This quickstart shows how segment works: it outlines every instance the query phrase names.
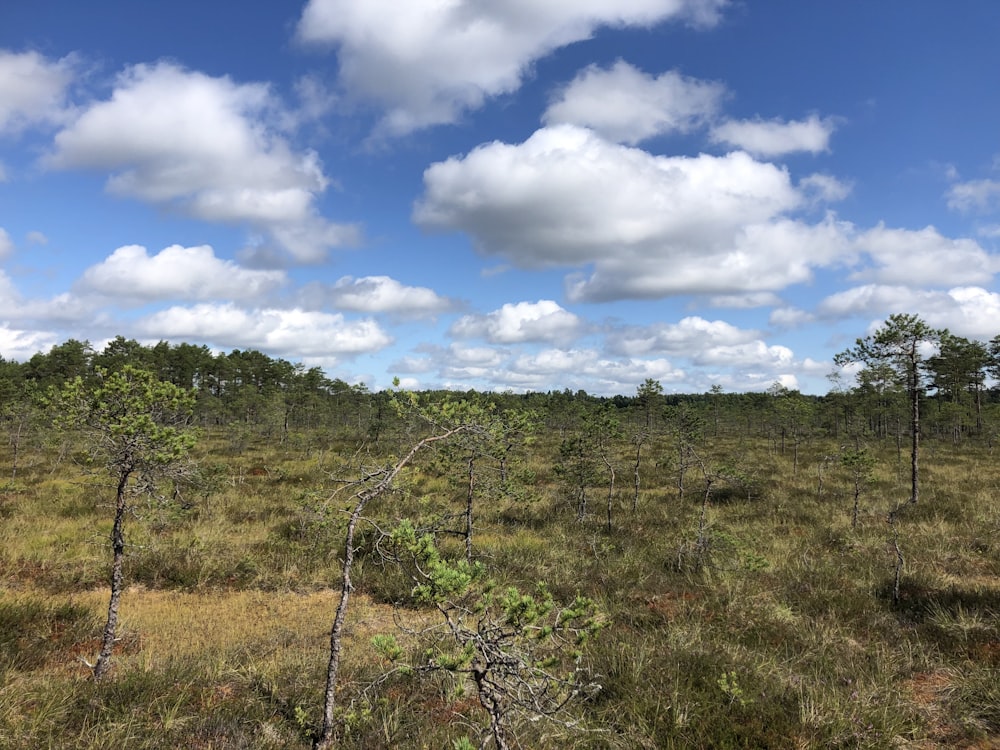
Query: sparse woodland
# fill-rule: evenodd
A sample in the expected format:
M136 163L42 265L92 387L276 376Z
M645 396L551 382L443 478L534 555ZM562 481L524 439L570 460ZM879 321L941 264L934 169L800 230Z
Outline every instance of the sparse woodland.
M984 344L930 329L916 316L898 315L837 357L858 374L817 398L774 385L767 393L670 395L654 380L613 399L563 391L523 394L372 392L251 350L216 355L204 347L115 340L100 352L72 339L23 363L0 363L0 748L693 748L993 747L1000 743L1000 447L1000 337Z

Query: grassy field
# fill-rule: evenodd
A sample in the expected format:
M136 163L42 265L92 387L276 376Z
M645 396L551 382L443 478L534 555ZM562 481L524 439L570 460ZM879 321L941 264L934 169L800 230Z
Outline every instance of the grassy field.
M517 729L525 748L761 748L1000 747L1000 504L1000 473L987 449L969 444L927 443L921 504L904 507L891 527L885 518L909 493L894 445L875 446L875 482L863 490L858 528L850 527L854 484L834 456L840 446L818 440L803 444L797 466L765 439L707 438L698 449L709 465L739 464L743 483L714 483L700 545L697 540L705 483L697 467L688 473L683 501L676 494L675 448L666 436L647 446L637 507L632 511L631 447L619 446L611 532L605 526L606 485L590 488L589 515L582 522L554 470L559 448L554 434L530 446L531 481L520 499L478 503L475 554L499 580L527 588L542 580L561 601L583 593L596 601L609 625L587 647L583 662L601 688L577 703L575 726L525 720ZM105 611L111 488L44 451L21 455L17 477L0 485L0 748L308 748L319 723L330 627L337 596L345 509L326 503L354 448L349 441L319 448L314 440L265 441L205 435L198 456L212 478L212 488L178 506L145 508L129 520L127 580L115 665L107 680L95 685L84 663L95 654ZM488 719L471 694L456 694L437 679L402 673L380 681L388 666L371 644L372 635L394 632L405 643L401 628L434 616L417 606L392 606L407 595L408 582L373 555L369 530L354 574L358 593L349 613L340 700L341 748L446 748L465 736L476 742ZM428 457L409 471L399 490L370 508L380 522L460 512L464 489ZM895 531L904 560L897 604L892 600ZM460 552L460 540L441 539L445 548Z

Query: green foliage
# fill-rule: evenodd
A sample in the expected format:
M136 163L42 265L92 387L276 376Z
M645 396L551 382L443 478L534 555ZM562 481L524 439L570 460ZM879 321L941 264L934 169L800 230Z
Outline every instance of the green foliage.
M411 523L403 522L392 532L392 541L408 554L404 560L414 581L414 592L418 601L435 605L443 620L444 631L430 630L422 633L424 663L415 669L449 674L460 680L472 679L482 705L487 708L495 741L514 733L525 719L564 714L571 700L578 695L598 692L598 684L585 682L582 662L584 646L607 624L593 600L579 594L569 605L559 606L544 583L538 583L531 594L512 586L499 586L479 565L445 559L429 535L416 535Z
M427 604L437 604L466 591L473 582L483 577L485 570L481 563L470 564L465 560L452 562L447 560L442 556L430 534L417 534L412 522L404 519L390 534L390 542L415 565L419 567L419 573L415 573L412 594L417 602Z
M718 686L728 700L730 705L737 704L741 707L745 707L753 703L753 699L748 697L738 682L736 671L731 671L721 675L717 681Z
M54 412L54 424L58 428L82 432L88 452L87 458L90 463L105 470L117 478L123 472L133 473L149 487L155 486L155 475L185 458L196 443L195 435L187 427L194 403L194 395L170 383L160 381L150 372L126 365L120 371L110 372L97 368L98 383L92 386L79 377L69 381L59 391L50 393L48 403Z
M491 728L474 680L484 664L475 639L517 631L516 652L532 668L570 681L580 690L563 718L574 727L503 713L523 747L800 747L989 746L1000 736L997 683L1000 666L1000 546L994 540L1000 514L994 499L998 396L959 360L964 342L946 340L920 371L926 503L903 510L900 543L908 554L897 607L888 597L893 578L884 513L904 491L897 450L909 437L906 384L891 360L864 369L854 388L818 398L790 393L653 395L652 425L643 445L641 500L631 512L622 504L614 536L591 517L574 524L563 476L556 474L562 440L582 437L606 409L630 436L644 430L644 404L635 396L604 400L585 394L423 394L391 396L319 381L268 358L189 352L191 369L165 344L135 359L159 378L197 392L190 424L204 426L192 455L215 468L213 491L185 512L134 507L126 572L134 587L122 603L128 624L114 671L100 687L81 679L77 656L91 652L101 614L90 591L107 580L106 562L96 545L111 523L76 465L105 465L73 434L53 432L37 412L10 482L12 411L0 409L0 468L7 472L0 493L0 747L308 748L319 703L330 596L343 554L344 506L329 503L331 479L350 466L382 467L434 426L418 414L425 406L440 424L499 420L524 409L547 427L530 432L513 450L530 504L485 483L496 471L502 443L469 428L454 445L424 451L377 504L358 542L357 607L346 631L338 747L471 747ZM218 619L239 647L155 648L158 620L136 619L148 601L187 590L184 618L230 594L253 592L261 598ZM690 538L707 477L692 463L686 503L675 499L678 435L667 429L682 409L691 417L690 442L711 479L702 566L671 565L678 548ZM467 457L477 453L475 565L462 560L460 541L440 519L464 497ZM325 596L317 621L277 623L262 642L242 635L264 612ZM102 385L93 361L114 373L124 367L76 345L55 353L87 389ZM43 354L33 368L8 362L10 408L19 407L27 384L63 382ZM617 466L632 466L636 448L627 436L606 434L607 459ZM378 535L409 515L412 529L397 536L399 563L375 564L388 545ZM799 473L775 449L783 427L790 442L795 423L803 425ZM857 479L869 514L852 531L846 510ZM600 638L571 629L599 609ZM782 412L789 398L801 398L810 412L800 417ZM823 492L816 491L817 467L832 468ZM590 493L602 482L603 462L597 457ZM438 605L447 611L466 641L457 641ZM381 437L358 450L377 419ZM369 597L404 604L393 612Z

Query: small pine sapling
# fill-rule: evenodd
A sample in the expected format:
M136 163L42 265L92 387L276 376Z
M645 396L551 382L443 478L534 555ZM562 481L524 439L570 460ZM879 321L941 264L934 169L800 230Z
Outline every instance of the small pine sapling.
M451 676L459 689L470 683L489 719L488 738L497 750L518 746L517 735L524 722L544 718L568 728L576 725L568 711L574 700L600 690L583 666L583 648L606 624L593 601L580 595L568 605L559 605L544 584L538 584L532 593L524 593L514 586L504 587L491 578L481 564L444 558L430 535L418 534L411 523L403 522L391 534L392 547L414 583L413 595L417 602L435 607L442 618L439 624L413 634L422 642L425 661L413 668L420 673L443 673ZM394 643L382 645L382 655L402 653Z
M108 670L116 637L120 600L124 585L125 523L139 497L160 498L159 486L165 482L177 484L193 479L193 466L188 457L196 439L188 427L194 404L194 394L171 383L160 381L150 372L125 364L122 369L112 372L97 367L95 384L88 384L80 377L67 381L61 389L50 394L48 401L56 414L54 422L57 427L75 432L81 437L89 467L110 475L116 486L113 523L110 538L112 553L109 606L98 659L91 667L95 680L100 680Z

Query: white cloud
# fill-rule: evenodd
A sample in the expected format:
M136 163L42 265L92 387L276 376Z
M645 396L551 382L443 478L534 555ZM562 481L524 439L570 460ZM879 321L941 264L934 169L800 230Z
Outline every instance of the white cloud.
M132 303L171 299L198 301L225 298L241 300L256 299L285 283L286 275L281 271L247 270L230 261L217 258L211 246L184 247L175 244L150 257L145 247L132 245L118 248L102 262L87 269L75 286L81 293L94 293Z
M815 315L800 309L792 307L782 307L772 311L769 317L769 324L778 328L787 329L795 328L815 321Z
M48 244L48 238L41 231L29 231L27 234L27 239L30 244L37 245L44 245Z
M725 156L663 157L603 140L590 130L564 125L540 129L522 144L486 143L464 156L433 164L424 173L425 193L414 209L414 220L429 229L469 232L481 254L500 256L523 268L595 265L590 279L573 279L568 291L571 300L599 301L626 298L652 298L681 293L733 293L774 290L809 279L813 266L830 264L849 252L843 226L829 218L814 227L780 217L803 202L785 170L736 151Z
M303 11L296 34L303 42L337 46L340 84L354 97L374 102L386 110L379 129L389 135L404 134L430 125L454 122L466 111L480 107L487 98L517 91L533 62L566 45L589 38L599 26L648 27L669 19L681 19L705 26L714 24L728 0L534 0L497 0L487 3L464 0L412 0L402 3L391 0L310 0Z
M828 317L847 317L861 315L878 314L887 310L893 312L911 309L921 293L903 286L894 286L867 284L838 292L827 297L817 307L819 314Z
M592 64L580 72L572 82L562 89L543 115L543 121L548 125L568 123L590 128L612 141L633 144L654 136L675 131L686 132L702 125L715 114L725 90L722 85L686 77L675 71L669 71L654 78L620 59L608 70Z
M17 134L29 126L41 124L56 124L64 120L69 111L66 100L66 91L74 77L74 62L71 56L57 61L50 61L35 51L16 53L0 49L0 134Z
M633 327L611 332L607 341L608 351L633 357L654 354L665 354L688 359L696 366L736 368L766 368L771 371L792 366L793 352L785 346L769 346L760 340L760 331L741 329L721 320L709 321L699 317L687 317L674 324L656 324L646 327Z
M618 360L603 357L598 351L590 349L548 349L533 354L519 356L510 363L508 369L496 373L496 381L514 388L547 390L554 381L574 390L580 388L599 394L633 393L638 384L649 378L665 383L679 382L685 378L685 372L675 367L666 359L638 360L634 359Z
M402 377L398 379L398 387L401 389L414 391L421 390L423 387L419 379L413 378Z
M49 350L60 341L57 335L51 332L18 330L10 327L8 323L1 323L0 328L0 356L10 360L25 361L36 353Z
M601 301L624 298L657 298L674 294L696 293L701 294L725 293L729 296L784 288L790 285L811 281L814 267L831 265L851 255L850 245L843 226L833 221L812 225L785 219L769 223L753 224L737 229L727 243L713 244L706 239L696 238L688 245L666 244L639 258L626 253L595 262L595 270L589 278L578 277L570 280L567 293L571 300Z
M408 356L404 356L391 364L387 370L391 373L424 374L434 371L437 365L434 358L427 356L418 357Z
M675 324L659 323L645 327L629 327L612 331L608 337L608 347L611 352L635 357L656 353L696 357L698 351L709 347L738 345L754 341L760 335L758 331L740 329L722 320L710 321L694 316L684 318Z
M696 365L732 368L751 368L772 371L793 366L794 362L793 352L789 348L779 345L769 346L762 341L757 340L748 343L707 347L693 354L692 360Z
M500 365L504 357L503 351L490 347L471 347L456 343L451 343L447 349L447 355L453 363L459 363L464 366L471 366L481 368L496 367Z
M5 317L15 317L20 310L23 301L20 293L6 272L0 269L0 316Z
M828 150L830 138L835 128L834 122L828 118L824 120L813 114L807 120L785 122L781 120L732 120L719 124L711 130L712 141L738 147L759 156L771 158L795 152L819 153Z
M1000 182L988 179L981 179L955 184L950 187L946 195L947 204L950 209L966 212L976 211L989 212L997 210L1000 206Z
M876 268L856 272L852 277L857 280L871 280L884 284L946 286L989 283L1000 268L1000 256L989 254L973 240L944 238L932 225L920 230L888 229L881 223L874 228L858 236L856 242L858 248L868 254L876 264Z
M9 255L13 250L14 246L9 234L0 226L0 259L2 259Z
M492 382L507 356L505 350L489 347L468 347L457 343L453 343L445 349L438 350L434 357L439 376L447 381L457 383L473 380Z
M814 197L815 201L826 202L836 202L845 199L850 193L852 188L850 184L843 182L832 176L820 173L816 173L799 180L799 188L805 193Z
M8 324L13 321L21 323L44 323L48 325L69 324L77 325L83 320L100 325L106 317L99 313L99 307L95 302L67 292L58 294L48 299L30 299L24 297L4 271L0 269L0 319L6 320Z
M301 77L296 83L294 87L299 103L298 109L290 119L290 124L294 127L301 123L320 120L338 105L338 96L329 90L322 80L315 73Z
M461 338L483 338L493 343L506 344L534 341L569 341L581 332L582 322L577 316L567 311L552 300L541 300L535 303L523 302L506 304L501 308L485 315L468 315L461 318L452 325L449 334Z
M356 240L356 228L331 224L317 214L314 202L329 182L314 151L295 152L277 129L285 112L264 84L238 84L225 77L215 78L166 63L133 66L121 74L110 99L92 104L70 125L56 135L54 152L45 160L48 166L61 169L84 168L113 171L106 185L110 192L181 210L194 217L210 221L247 223L267 232L300 261L319 261L329 247Z
M722 295L717 295L709 298L709 303L713 308L748 309L780 305L781 301L778 296L770 292L753 292L744 294Z
M830 317L868 316L882 319L893 313L916 311L924 321L933 327L947 328L957 335L985 339L1000 334L1000 294L975 286L960 286L945 291L935 290L915 290L907 287L870 284L842 291L826 298L819 304L818 313Z
M308 296L317 296L334 307L358 312L404 314L411 316L432 316L450 309L453 303L425 287L406 286L388 276L371 276L359 278L344 276L331 287L314 287L307 290Z
M147 336L209 342L222 347L254 348L278 355L301 357L321 357L326 360L378 351L393 341L374 320L367 319L348 321L342 315L291 309L277 309L269 308L246 310L231 304L200 304L190 307L172 307L146 317L138 322L137 329Z

